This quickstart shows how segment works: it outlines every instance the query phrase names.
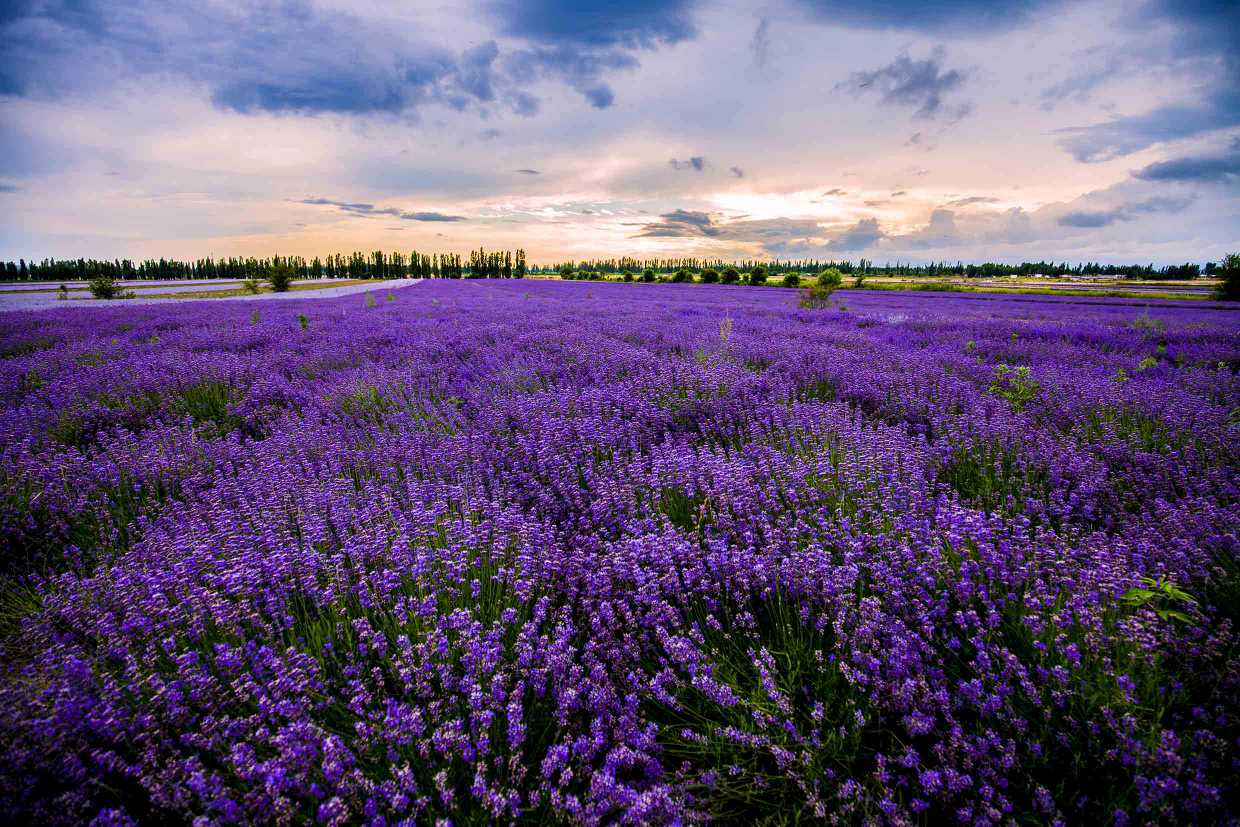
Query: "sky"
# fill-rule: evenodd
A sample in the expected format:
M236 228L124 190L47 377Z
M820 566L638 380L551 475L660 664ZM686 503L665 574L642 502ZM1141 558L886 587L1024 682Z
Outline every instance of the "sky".
M533 263L612 256L940 261L1205 262L1240 249L1240 3L1191 0L1060 2L1033 0L699 2L694 0L471 0L392 3L379 0L0 0L0 259L313 255L360 250L433 252L524 248Z

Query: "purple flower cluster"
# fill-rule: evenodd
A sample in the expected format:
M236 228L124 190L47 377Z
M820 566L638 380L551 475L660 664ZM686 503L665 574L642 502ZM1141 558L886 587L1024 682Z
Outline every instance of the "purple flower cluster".
M0 820L116 824L150 821L367 823L804 821L837 823L1237 821L1240 813L1240 312L1209 307L878 293L847 297L848 309L800 310L792 291L703 286L430 281L373 304L358 299L66 310L0 315L0 656Z

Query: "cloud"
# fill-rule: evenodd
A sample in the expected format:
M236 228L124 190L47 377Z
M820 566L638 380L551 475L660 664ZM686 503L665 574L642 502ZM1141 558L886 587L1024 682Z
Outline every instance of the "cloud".
M614 104L615 93L602 77L605 72L634 68L639 64L630 52L673 45L694 38L697 32L691 18L694 3L690 0L631 0L627 2L548 0L494 0L488 5L504 33L531 42L533 48L518 51L509 63L517 77L553 76L561 79L581 94L594 109L606 109Z
M491 4L491 10L500 20L505 33L533 41L596 47L620 47L630 49L649 49L661 45L671 45L694 37L697 32L690 16L694 3L689 0L626 0L620 3L609 0L500 0Z
M529 116L539 111L539 100L524 87L547 77L567 83L597 109L611 106L615 95L602 77L607 72L635 67L638 61L624 50L688 38L691 30L674 21L687 15L687 6L668 12L607 11L601 4L590 14L561 13L561 25L573 30L568 37L546 38L534 36L547 28L537 23L557 8L555 2L513 3L507 11L508 30L525 32L536 45L504 55L492 38L458 52L396 27L349 12L329 9L307 0L257 0L241 4L195 3L188 0L46 0L13 7L0 20L0 93L21 97L57 97L77 93L86 95L133 77L155 76L184 79L203 88L216 107L237 112L388 114L412 112L435 103L459 111L502 103L515 114Z
M940 208L932 211L926 226L909 234L889 238L893 245L907 249L930 249L944 247L957 243L962 239L955 222L955 213L951 210Z
M885 237L875 218L860 219L856 224L833 237L830 241L830 248L835 251L846 252L860 251L869 248Z
M973 196L958 199L948 202L946 206L959 208L982 204L991 204L999 202L998 198L982 196Z
M669 161L669 165L676 170L692 170L698 172L702 172L707 165L707 161L702 156L694 156L684 160L679 160L674 158Z
M19 191L21 189L18 186L9 184L0 184L0 193L14 193Z
M302 0L257 3L240 6L142 0L56 0L27 6L0 27L0 48L7 56L0 69L0 89L17 96L59 96L67 92L87 91L130 76L159 75L181 77L204 86L215 105L237 111L374 113L402 111L454 95L481 100L490 93L485 77L486 50L466 53L464 73L451 52L435 45L416 42L349 13L321 10Z
M1137 116L1121 117L1092 126L1064 128L1056 131L1062 135L1060 146L1081 162L1101 162L1135 153L1157 143L1186 138L1218 128L1240 125L1240 107L1232 109L1215 101L1199 104L1165 106Z
M485 141L489 141L497 139L502 136L502 132L498 129L493 128L489 128L480 133L479 137Z
M883 104L904 107L915 107L915 117L933 118L942 113L958 120L970 111L967 105L944 108L943 96L959 89L967 79L967 73L954 69L948 70L943 67L944 50L940 47L936 49L925 60L914 60L903 54L889 64L870 71L853 72L846 81L837 84L836 89L844 89L856 96L877 92Z
M760 243L770 251L792 240L822 237L823 231L817 220L784 218L752 220L738 219L722 223L709 213L678 209L661 215L658 221L645 224L635 236L643 238L707 238L722 241L749 243Z
M733 177L740 178L744 178L744 172L740 167L733 166L729 168L729 172Z
M359 216L382 216L395 217L402 220L424 222L456 222L468 220L462 216L451 215L433 211L407 211L392 207L378 208L372 204L363 202L345 202L319 197L312 197L301 200L302 204L321 206L333 206L348 214Z
M951 31L974 32L999 31L1014 28L1026 22L1035 13L1051 3L1046 0L947 0L943 2L925 2L921 0L886 0L882 2L856 2L852 0L799 0L799 5L815 17L828 24L856 28L885 29L937 32Z
M838 188L833 188L823 193L823 197L832 196L844 196L848 194L845 190Z
M534 176L541 175L541 172L539 170L528 168L519 169L513 171L518 174L530 176Z
M1129 221L1146 214L1161 213L1176 213L1185 209L1195 200L1190 197L1156 197L1142 201L1123 204L1107 209L1070 211L1060 216L1057 221L1060 226L1084 229L1105 227L1121 221Z
M514 82L527 85L549 77L565 83L583 95L593 108L606 109L614 103L614 92L602 78L606 72L637 69L638 61L630 54L618 49L589 50L569 43L551 46L538 46L514 52L503 60L504 68Z
M1206 183L1225 182L1233 182L1240 178L1240 139L1236 139L1227 151L1221 154L1201 156L1187 156L1154 163L1132 173L1133 177L1148 181L1189 181Z
M661 215L659 221L645 225L635 237L662 238L719 237L723 230L715 224L711 216L704 212L688 211L679 209Z
M756 27L750 42L750 50L756 65L761 68L766 66L770 61L771 45L769 31L769 20L764 16Z
M1190 102L1163 105L1143 113L1119 117L1096 124L1059 130L1061 146L1080 162L1104 161L1134 153L1158 143L1188 138L1216 130L1240 126L1240 58L1235 51L1235 33L1240 30L1240 4L1227 0L1155 0L1137 8L1133 25L1142 31L1171 22L1179 31L1171 47L1174 55L1163 68L1172 68L1191 78L1196 89Z
M515 114L528 117L537 114L540 107L540 103L538 98L526 92L519 90L514 90L506 94L505 98L511 111Z

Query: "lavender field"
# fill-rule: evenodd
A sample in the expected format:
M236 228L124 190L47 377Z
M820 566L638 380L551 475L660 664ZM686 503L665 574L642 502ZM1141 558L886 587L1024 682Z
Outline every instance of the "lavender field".
M0 314L0 583L0 821L54 823L802 823L1235 823L1240 811L1240 308L898 293L841 293L846 309L799 310L794 291L743 287L433 280L386 296L69 309Z

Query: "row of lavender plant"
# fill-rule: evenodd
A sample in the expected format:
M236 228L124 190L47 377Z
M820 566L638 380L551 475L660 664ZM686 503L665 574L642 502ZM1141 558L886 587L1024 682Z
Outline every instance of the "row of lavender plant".
M1116 822L1236 820L1240 748L1238 433L1240 317L1235 310L944 296L861 295L829 310L800 310L791 291L714 287L467 282L422 284L375 303L351 298L262 306L243 303L11 313L0 317L0 529L4 536L0 719L0 817L46 821L359 822L627 821Z

